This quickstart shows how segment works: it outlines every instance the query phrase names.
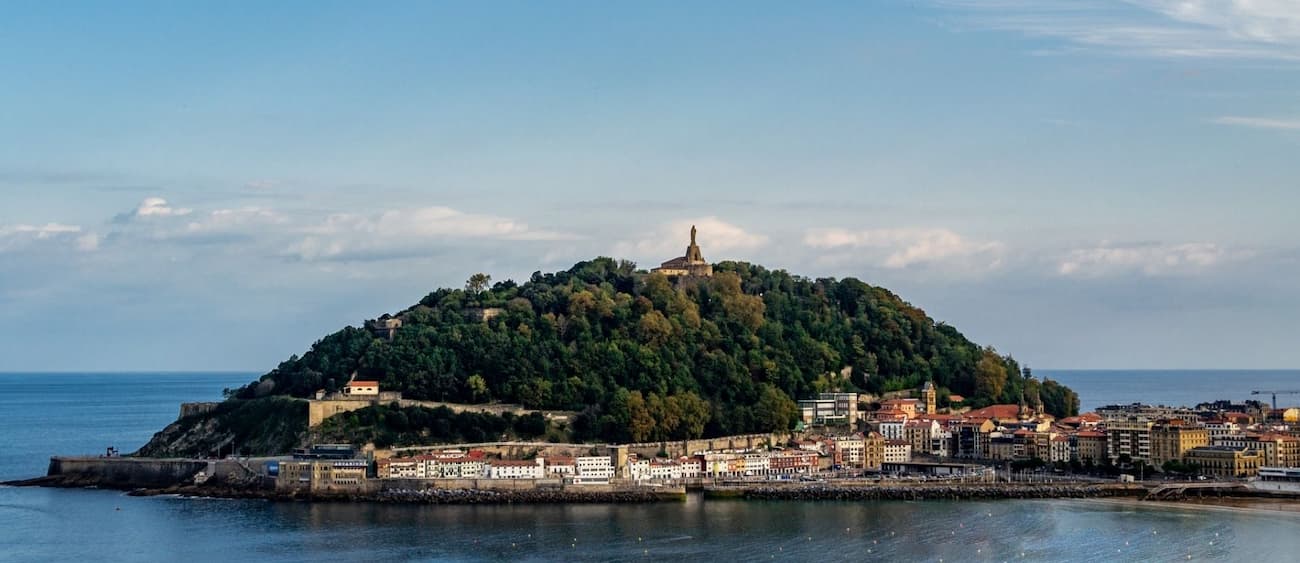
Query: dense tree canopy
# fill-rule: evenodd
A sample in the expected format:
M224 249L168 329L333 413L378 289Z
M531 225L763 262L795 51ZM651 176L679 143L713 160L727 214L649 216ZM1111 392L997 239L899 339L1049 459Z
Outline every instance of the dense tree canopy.
M380 380L383 389L402 391L407 398L469 402L500 400L537 408L580 411L572 426L578 437L617 440L661 439L765 431L788 426L798 418L792 401L829 388L875 392L914 388L931 379L942 390L964 395L973 407L1029 397L1052 414L1067 415L1077 412L1077 396L1056 382L1034 380L1011 358L973 344L952 327L936 321L887 290L852 279L808 279L746 263L726 262L716 265L714 278L676 281L659 274L638 273L630 262L599 258L553 274L534 273L523 285L506 280L486 288L486 275L470 281L468 290L439 289L396 316L404 323L391 341L351 326L318 341L304 356L290 358L262 378L274 383L240 389L241 397L270 392L306 397L318 389L336 390L355 372L359 378ZM500 310L485 322L483 310Z

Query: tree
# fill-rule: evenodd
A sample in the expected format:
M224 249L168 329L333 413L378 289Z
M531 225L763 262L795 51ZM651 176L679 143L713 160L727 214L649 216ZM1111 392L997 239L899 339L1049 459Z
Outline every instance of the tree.
M481 375L475 374L466 379L466 386L472 402L484 402L488 400L489 396L489 390L485 379Z
M790 430L800 416L797 404L784 392L770 384L763 384L758 401L754 408L754 417L760 429L771 432L781 432Z
M644 442L651 438L655 430L656 422L650 411L649 407L640 391L632 391L628 397L627 405L629 417L628 430L634 442Z
M476 296L482 293L488 286L491 280L491 276L483 273L475 273L467 280L465 288L468 293Z
M990 346L984 349L980 359L975 367L975 389L977 398L985 398L995 402L1001 397L1007 380L1007 372L1002 360Z

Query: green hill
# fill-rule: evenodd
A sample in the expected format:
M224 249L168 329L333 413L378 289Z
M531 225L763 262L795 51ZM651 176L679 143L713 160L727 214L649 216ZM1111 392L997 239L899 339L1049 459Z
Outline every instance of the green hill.
M406 398L464 402L511 401L531 408L580 411L568 431L578 440L632 441L723 435L787 428L798 415L793 400L828 390L888 391L914 388L931 379L940 389L941 404L950 392L963 395L973 407L1026 400L1059 417L1077 413L1077 395L1053 381L1036 381L1010 357L976 345L951 326L936 321L887 290L852 279L809 279L741 262L717 263L713 278L689 278L677 283L661 275L637 272L631 263L601 257L553 274L535 273L522 285L509 280L489 286L487 276L473 277L465 289L439 289L395 316L403 323L390 341L363 327L348 327L323 338L301 357L293 356L255 382L230 393L234 401L277 395L307 397L320 389L335 391L351 378L380 380L382 389L401 391Z

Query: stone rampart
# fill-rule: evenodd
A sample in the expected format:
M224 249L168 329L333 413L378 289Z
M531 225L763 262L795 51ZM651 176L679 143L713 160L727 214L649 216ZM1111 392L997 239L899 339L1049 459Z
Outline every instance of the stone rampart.
M687 456L704 451L745 450L765 448L784 445L789 441L790 434L772 433L770 434L754 434L729 436L707 439L654 442L627 444L628 451L644 457L654 457L662 452L671 457Z
M192 402L190 403L181 403L180 408L179 419L201 414L205 414L216 409L220 403L218 402Z
M131 458L110 457L102 458L76 457L52 457L46 475L60 478L62 483L72 485L91 485L109 488L166 487L191 482L196 473L207 469L209 462L200 460Z
M358 410L375 405L396 403L401 407L419 407L432 408L445 407L455 412L477 412L498 415L502 415L508 412L517 415L523 415L535 412L542 412L549 419L560 419L567 418L567 413L536 411L530 410L516 404L491 403L485 404L467 404L403 399L375 398L354 398L336 399L308 400L308 428L315 427L333 416Z

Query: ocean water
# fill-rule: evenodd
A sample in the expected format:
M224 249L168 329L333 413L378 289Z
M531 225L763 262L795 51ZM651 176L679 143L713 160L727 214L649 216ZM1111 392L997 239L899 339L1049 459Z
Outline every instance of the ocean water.
M1291 560L1300 547L1300 513L1221 509L1172 508L1119 501L861 502L762 502L690 500L686 502L649 505L498 506L419 506L287 503L158 497L134 498L115 491L0 488L0 561L309 561L516 561L608 561L710 559L742 560L1079 561ZM130 452L176 416L179 401L218 400L221 389L249 381L253 374L150 374L82 375L0 374L0 480L42 475L50 453L98 453L109 444ZM1142 390L1164 389L1174 380L1181 391L1216 388L1225 395L1300 378L1297 372L1279 374L1191 372L1180 378L1170 373L1103 372L1095 382L1083 371L1051 376L1100 394L1114 378L1127 387L1123 402L1162 400Z
M1035 370L1036 377L1054 379L1070 387L1079 393L1082 412L1106 405L1138 402L1171 406L1194 406L1199 403L1223 399L1241 402L1252 399L1271 402L1271 395L1251 395L1252 390L1300 390L1300 370L1103 370ZM1278 406L1300 406L1300 395L1278 395Z

